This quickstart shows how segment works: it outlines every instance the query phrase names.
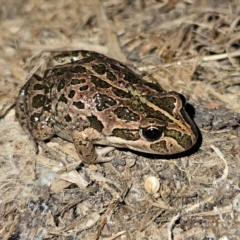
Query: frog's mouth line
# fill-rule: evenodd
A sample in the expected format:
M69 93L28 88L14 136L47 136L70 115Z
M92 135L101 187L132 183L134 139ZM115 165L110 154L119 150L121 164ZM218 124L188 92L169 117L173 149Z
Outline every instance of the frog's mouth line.
M113 146L117 148L127 148L136 151L140 152L147 153L162 155L174 154L182 152L186 150L185 148L180 145L179 144L175 139L168 137L164 137L160 140L158 140L154 142L147 142L147 141L143 139L135 140L137 141L126 140L116 137L108 136L110 137L106 137L106 142L97 142L97 144L108 145L109 145ZM160 142L164 142L164 148L160 149L160 146L158 149L161 151L156 151L152 149L151 145L157 144L161 145ZM168 153L166 153L166 150L168 150Z

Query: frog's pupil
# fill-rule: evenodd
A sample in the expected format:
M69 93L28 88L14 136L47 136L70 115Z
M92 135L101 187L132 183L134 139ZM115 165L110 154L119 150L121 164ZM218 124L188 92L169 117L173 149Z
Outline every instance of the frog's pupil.
M158 128L152 127L148 127L150 128L143 129L142 132L143 136L148 140L151 141L155 141L159 139L161 137L162 133Z

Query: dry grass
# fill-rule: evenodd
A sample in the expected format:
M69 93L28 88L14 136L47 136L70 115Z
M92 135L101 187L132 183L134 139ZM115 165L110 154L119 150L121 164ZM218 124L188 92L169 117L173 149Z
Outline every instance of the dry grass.
M239 74L240 38L240 1L209 0L167 1L142 0L130 1L125 0L87 1L80 0L58 1L34 0L22 1L1 1L0 8L0 105L2 106L26 79L36 66L41 66L42 51L86 49L98 51L148 73L156 78L166 90L174 90L183 94L195 109L195 121L201 131L202 137L192 154L177 159L165 160L147 158L139 154L115 150L116 158L112 163L85 166L79 165L80 161L72 144L56 138L40 147L37 155L35 147L14 119L15 110L11 109L0 123L0 162L1 166L0 183L0 239L109 239L219 239L224 236L228 239L239 239L240 233L239 227L240 207L239 187L240 147L240 78ZM144 179L152 174L160 180L160 190L153 196L144 190Z

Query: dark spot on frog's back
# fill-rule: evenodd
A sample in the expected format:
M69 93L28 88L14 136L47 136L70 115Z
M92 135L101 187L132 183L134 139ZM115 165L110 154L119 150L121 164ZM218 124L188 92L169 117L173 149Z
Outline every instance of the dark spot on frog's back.
M35 108L39 108L44 106L45 102L45 96L41 94L38 94L34 96L32 100L32 107Z
M133 106L135 110L136 109L143 114L148 118L155 118L159 120L162 120L164 122L172 122L174 121L170 119L165 115L160 112L161 111L157 111L152 108L148 106L144 103L137 103L135 107L134 102L133 100L132 104L132 108Z
M109 96L102 94L97 93L97 94L94 95L93 99L96 104L96 107L98 111L102 111L110 107L115 105L117 103L114 99L109 97Z
M54 57L55 61L60 62L58 63L62 63L66 62L66 58L67 60L70 59L72 63L73 61L74 63L73 59L76 57L78 57L78 53L77 51L73 51L71 52L65 52Z
M71 85L76 85L85 83L87 81L84 79L77 79L73 78L72 80L71 78Z
M110 64L110 66L112 69L116 71L120 71L120 68L114 64Z
M87 56L83 58L80 60L81 65L82 64L87 63L90 63L94 61L96 59L92 56Z
M69 69L69 72L76 73L82 73L86 72L86 68L80 65L76 65L72 67L69 67L68 71Z
M68 68L62 67L60 68L54 68L51 70L53 74L58 75L56 76L61 76L65 74L68 70ZM49 71L48 69L45 73L45 76L47 76L49 72Z
M105 74L106 70L106 66L103 64L95 64L97 65L92 65L92 66L93 72L94 70L97 74L101 75Z
M38 81L42 81L44 79L39 76L35 74L32 76Z
M65 86L65 80L63 79L62 78L58 84L57 89L59 93Z
M161 108L166 111L170 114L172 115L173 114L173 110L175 109L176 98L171 96L161 97L158 98L150 96L146 98L155 105L159 107L160 108Z
M94 129L95 129L99 132L102 132L102 130L104 127L101 121L98 120L96 116L92 115L93 116L88 116L87 119L89 120L90 126L91 127Z
M111 81L113 81L117 80L116 76L110 71L107 70L107 79Z
M91 53L93 52L86 50L81 50L80 52L83 57L87 57L93 54Z
M73 98L75 94L75 90L71 90L68 95L69 98Z
M120 107L116 109L115 108L114 112L118 118L126 121L127 122L135 122L140 120L140 119L139 115L131 111L126 107Z
M89 87L90 86L86 85L81 87L78 89L81 91L86 91Z
M106 57L102 54L92 51L82 50L81 53L81 55L85 58L83 59L88 58L92 58L93 60L91 61L98 59L102 59Z
M110 87L110 83L109 85L106 81L104 81L101 79L93 75L91 75L91 80L94 85L99 88L108 88Z
M78 57L78 51L73 51L69 53L64 54L67 56L65 57L69 57L71 60L71 62L75 62L73 59L77 57Z
M79 109L84 109L84 104L80 101L76 102L73 102L73 105Z
M158 92L164 92L164 91L158 84L147 82L144 81L144 85L148 86L148 87L157 91Z
M138 83L140 79L137 75L130 71L129 71L125 73L124 80L125 80L129 82L134 84Z
M35 84L33 88L35 90L43 90L44 89L44 85L40 84Z
M66 117L64 117L66 121L67 122L71 122L72 119L70 115L68 114L66 115L64 116Z
M62 94L58 100L60 102L68 103L68 101L64 94Z
M115 95L121 98L131 98L131 94L128 92L126 92L122 90L117 88L113 88L112 91Z

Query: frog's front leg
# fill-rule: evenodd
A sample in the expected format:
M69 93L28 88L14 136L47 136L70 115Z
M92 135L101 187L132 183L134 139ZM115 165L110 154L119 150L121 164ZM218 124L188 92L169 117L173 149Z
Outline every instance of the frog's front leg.
M77 151L78 154L83 162L88 164L93 163L107 162L113 160L114 156L112 157L105 157L107 156L104 156L116 148L112 147L108 147L96 148L96 146L94 146L94 142L98 142L101 138L101 134L96 130L91 128L88 128L84 130L74 130L72 134L73 142Z

